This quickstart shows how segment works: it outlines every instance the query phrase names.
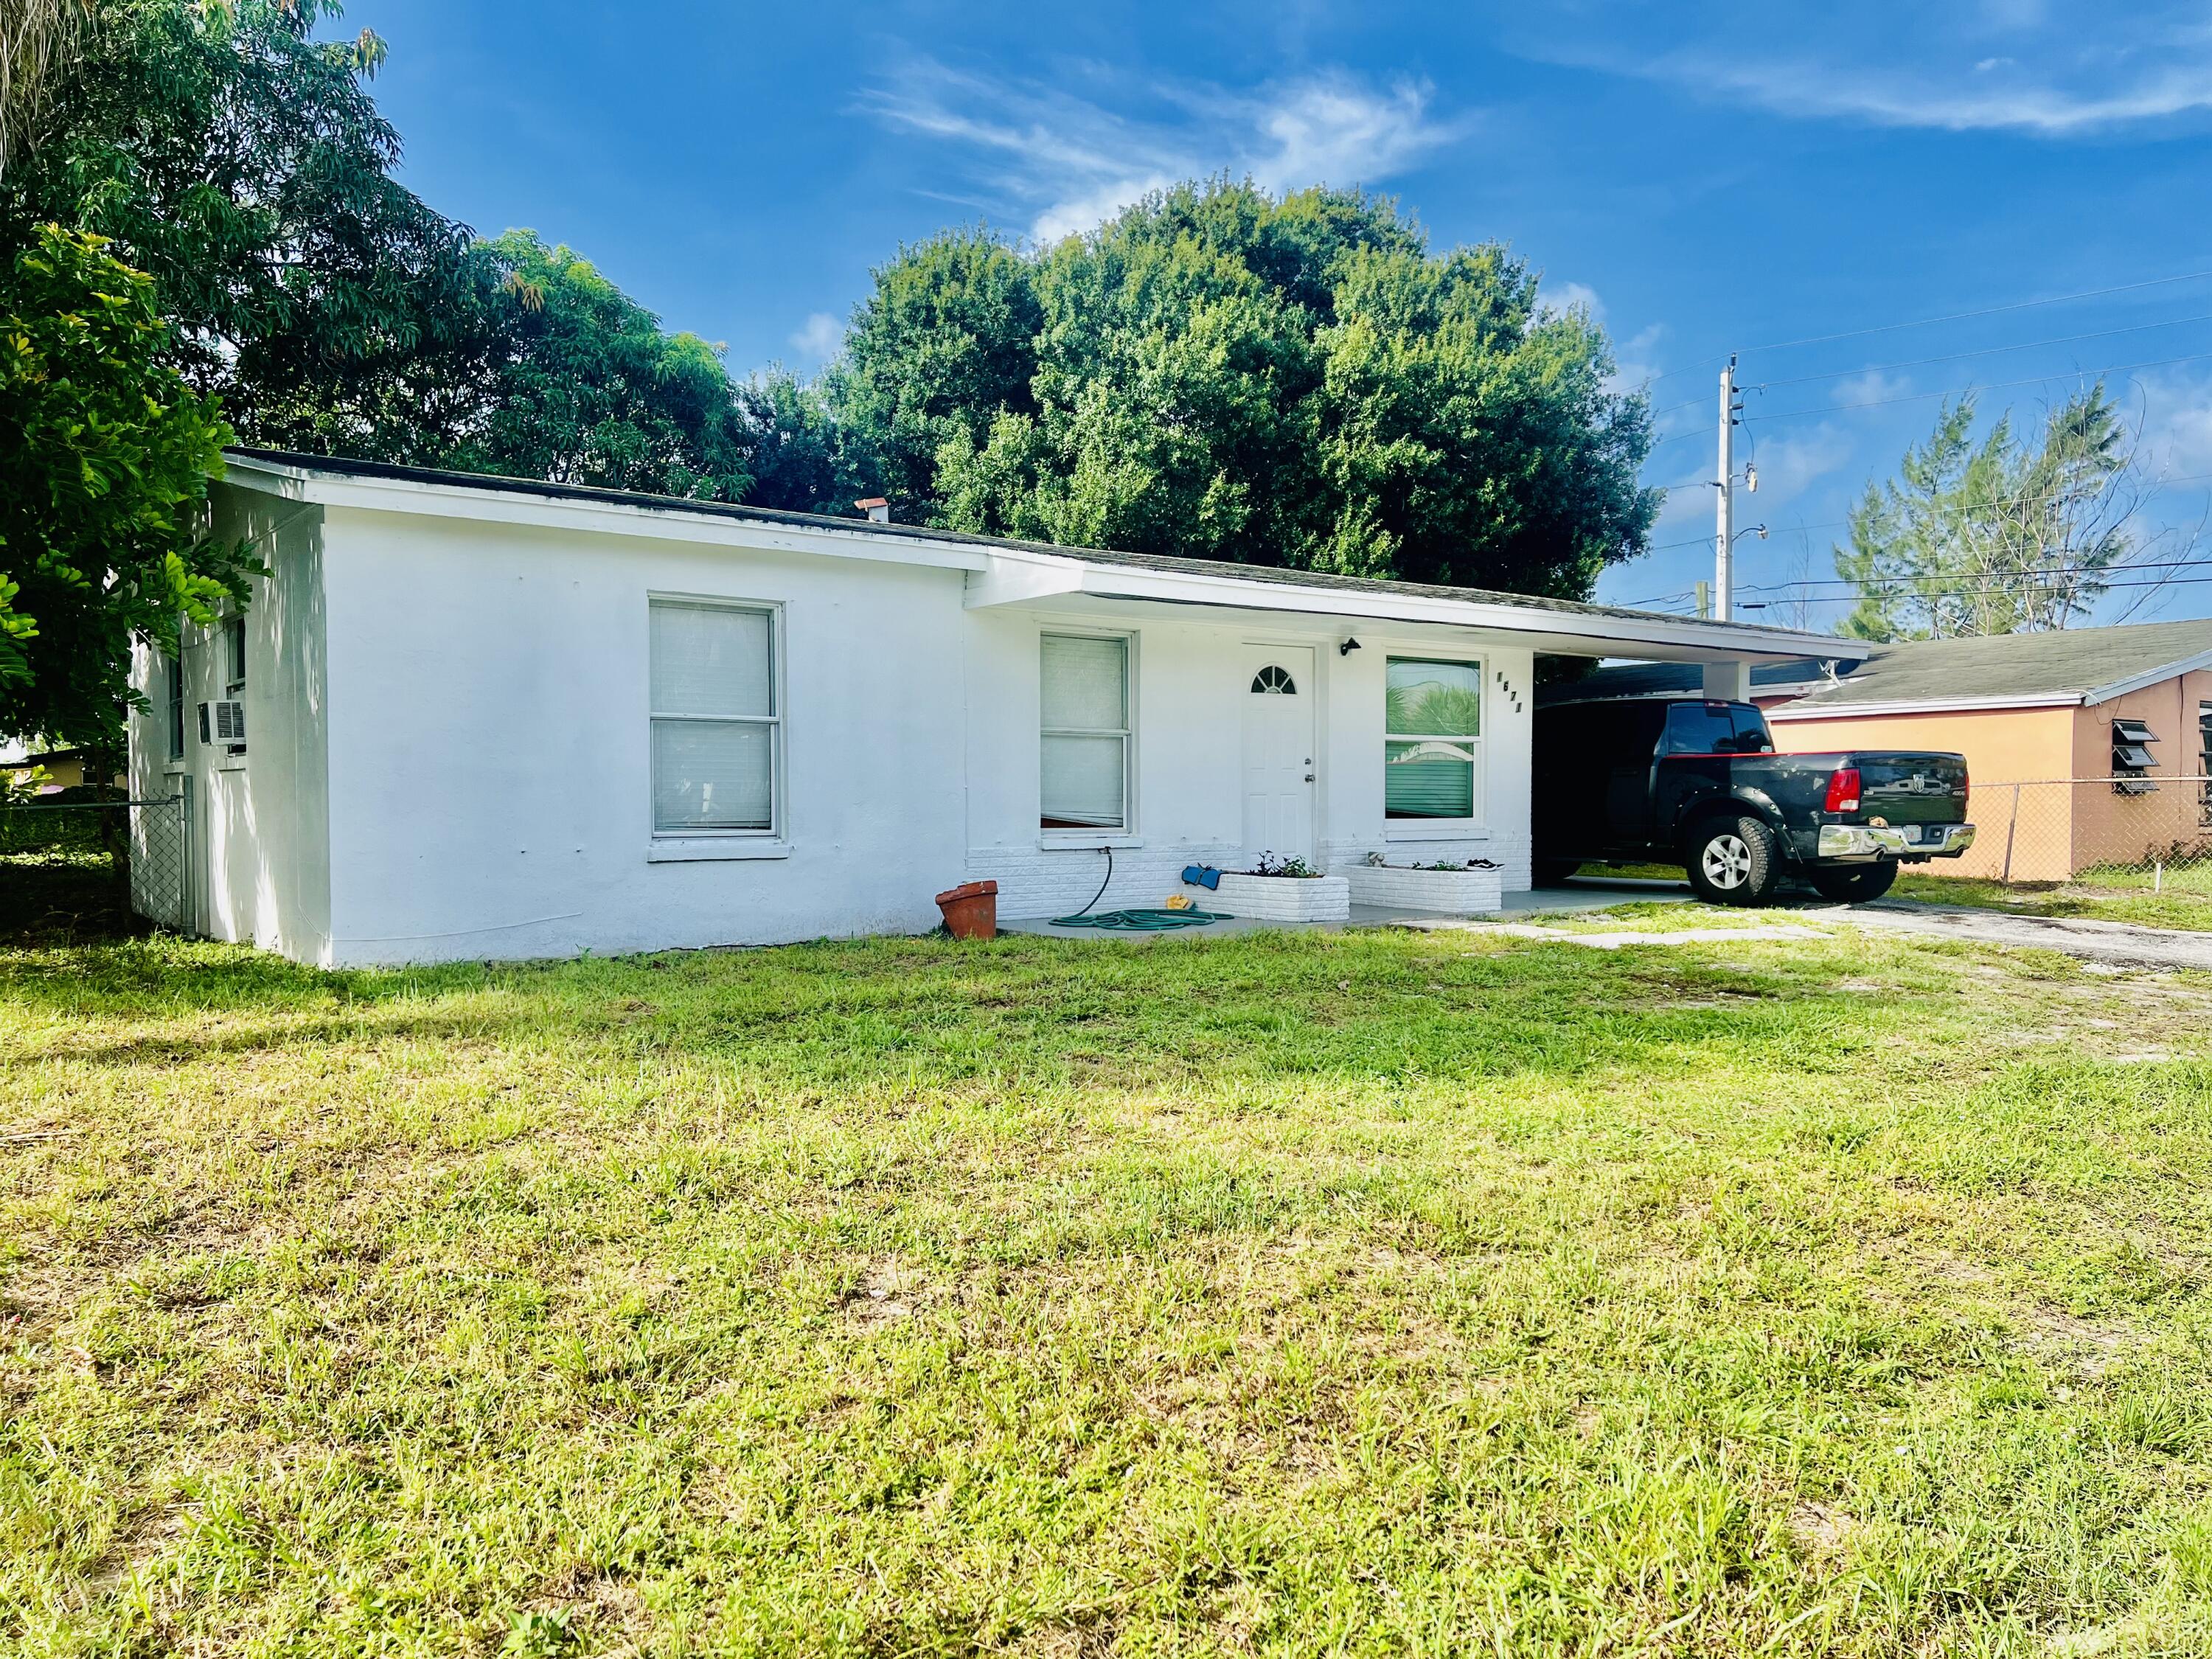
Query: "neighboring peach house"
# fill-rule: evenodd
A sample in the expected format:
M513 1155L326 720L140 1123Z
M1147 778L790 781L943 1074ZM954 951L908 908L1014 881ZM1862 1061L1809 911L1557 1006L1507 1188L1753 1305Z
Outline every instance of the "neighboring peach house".
M2200 620L1875 646L1839 640L1834 660L1771 665L1753 672L1750 696L1764 708L1779 750L1804 754L1863 747L1962 752L1972 779L1972 813L1980 830L1976 846L1943 873L2025 881L2059 881L2093 867L2212 855L2212 621ZM1546 702L1612 696L1695 696L1698 687L1673 665L1640 664L1604 668L1571 686L1547 688Z

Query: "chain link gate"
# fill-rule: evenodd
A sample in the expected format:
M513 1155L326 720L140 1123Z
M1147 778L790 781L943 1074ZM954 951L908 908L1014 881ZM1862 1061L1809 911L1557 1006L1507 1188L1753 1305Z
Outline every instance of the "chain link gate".
M191 911L189 802L183 793L138 800L110 795L67 799L0 800L0 881L27 885L39 876L98 872L103 864L127 872L129 909L157 927L179 933L190 931Z
M2212 897L2212 775L2173 776L2155 773L2142 776L1990 781L1973 779L1971 816L1978 826L1977 844L1961 857L1915 868L1930 873L1990 880L2010 886L2070 886L2109 892L2192 892Z

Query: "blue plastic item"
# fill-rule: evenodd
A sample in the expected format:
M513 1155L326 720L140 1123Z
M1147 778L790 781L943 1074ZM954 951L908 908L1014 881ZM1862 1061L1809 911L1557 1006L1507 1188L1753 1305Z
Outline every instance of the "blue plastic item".
M1210 890L1218 889L1222 873L1218 868L1194 866L1185 867L1181 878L1187 884L1197 884Z

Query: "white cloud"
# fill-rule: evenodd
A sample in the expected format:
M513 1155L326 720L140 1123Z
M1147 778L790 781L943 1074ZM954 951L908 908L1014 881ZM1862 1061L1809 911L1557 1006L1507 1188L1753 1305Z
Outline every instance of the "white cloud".
M1879 369L1871 369L1835 382L1831 393L1832 400L1838 405L1851 406L1881 404L1909 395L1912 387L1905 376L1888 374Z
M835 354L842 342L843 328L838 319L829 313L816 313L810 315L802 325L789 337L789 343L802 361L815 363L824 362Z
M2055 138L2212 113L2212 22L2193 0L2160 0L2106 10L2091 28L2042 0L1981 0L1981 4L1910 8L1875 0L1859 5L1808 9L1725 0L1699 10L1705 25L1692 40L1657 35L1661 13L1640 14L1598 3L1607 21L1567 39L1525 28L1518 46L1528 56L1667 82L1706 101L1748 102L1786 116L1954 131L2009 131Z
M1585 309L1593 322L1602 325L1606 313L1603 302L1595 289L1582 283L1571 281L1555 284L1545 283L1539 291L1538 306L1540 312L1562 314L1578 307Z
M1227 172L1279 192L1322 182L1340 186L1377 184L1459 135L1462 126L1431 117L1430 88L1408 80L1380 86L1338 71L1242 91L1167 84L1128 88L1118 102L1154 110L1144 117L1056 88L964 74L924 58L865 97L862 106L887 125L969 152L988 191L1027 218L1030 237L1044 243L1092 228L1147 192L1176 180Z
M1841 469L1853 459L1857 448L1849 435L1825 421L1811 429L1759 441L1750 458L1756 464L1760 488L1756 496L1739 497L1736 508L1738 522L1771 518L1778 520L1795 497L1812 483Z

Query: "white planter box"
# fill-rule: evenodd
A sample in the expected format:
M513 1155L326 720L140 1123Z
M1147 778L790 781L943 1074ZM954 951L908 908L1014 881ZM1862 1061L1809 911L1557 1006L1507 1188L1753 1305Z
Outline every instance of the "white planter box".
M1352 901L1364 906L1459 915L1495 913L1502 908L1502 872L1494 870L1451 871L1352 866L1346 871Z
M1342 877L1297 878L1252 876L1224 872L1217 890L1196 896L1202 908L1219 909L1237 917L1270 921L1295 922L1343 921L1348 919L1351 897L1348 882Z

